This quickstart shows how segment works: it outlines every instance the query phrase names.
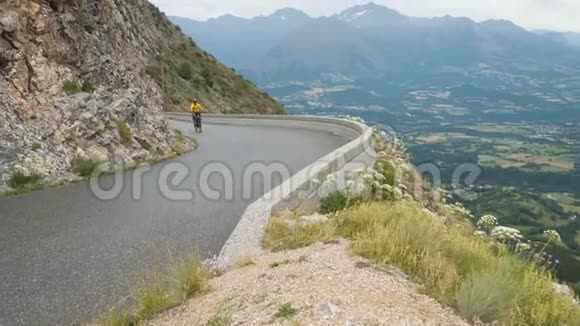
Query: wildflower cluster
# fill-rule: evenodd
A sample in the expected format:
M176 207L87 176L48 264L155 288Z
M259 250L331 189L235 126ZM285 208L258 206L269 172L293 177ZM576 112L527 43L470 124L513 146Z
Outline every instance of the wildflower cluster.
M497 226L490 233L491 237L500 242L505 243L517 243L521 241L523 237L520 231L516 229L508 227L502 226Z
M561 242L561 237L559 233L557 231L553 230L548 230L543 233L544 238L549 242L547 243L554 243Z
M349 198L354 199L365 200L395 198L400 199L402 196L402 192L399 188L389 185L385 176L374 169L370 168L353 170L349 175L349 180L346 184L346 193Z
M474 236L482 238L486 238L488 236L487 232L483 231L475 231Z
M520 253L529 252L532 248L531 244L528 242L520 242L518 243L517 243L515 248L516 252Z
M34 176L45 177L49 175L51 169L51 165L41 157L37 155L27 156L20 154L18 157L18 163L14 167L14 173L22 175L28 177Z
M543 237L547 242L542 246L535 244L528 240L526 241L520 231L516 229L499 225L497 218L491 215L487 215L480 218L477 224L479 230L474 233L474 236L493 240L497 243L507 245L508 249L523 256L527 257L537 265L551 268L560 263L557 260L553 261L551 256L544 252L549 244L561 241L561 238L558 232L554 230L548 230L543 233Z
M481 230L486 231L484 232L489 232L499 225L498 220L495 216L491 215L486 215L482 217L481 217L479 221L477 223L477 227Z
M339 176L337 172L327 175L324 181L314 180L312 182L315 186L319 184L320 184L319 190L318 191L321 198L327 197L328 196L336 192L340 191L340 188L338 184Z
M481 217L477 223L478 231L476 231L474 235L480 237L490 237L494 240L500 243L513 245L512 249L521 252L530 249L529 244L522 242L523 236L519 230L517 229L499 225L498 218L492 215L486 215Z
M316 180L312 181L314 185L321 184L319 190L319 196L323 198L337 192L343 192L350 201L362 201L381 200L385 199L389 200L400 199L404 197L402 188L403 186L393 186L393 179L378 171L372 168L360 168L350 172L342 185L341 183L340 174L334 173L328 175L323 182Z

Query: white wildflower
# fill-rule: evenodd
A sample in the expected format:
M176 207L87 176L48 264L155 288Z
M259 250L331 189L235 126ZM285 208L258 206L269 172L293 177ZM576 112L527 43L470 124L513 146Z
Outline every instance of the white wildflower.
M491 236L495 239L501 242L518 241L522 239L523 239L523 237L520 231L516 229L508 227L500 226L494 228L491 232Z
M50 164L41 157L35 154L31 156L26 156L20 153L18 156L19 163L13 167L15 173L20 173L26 176L30 176L37 175L35 176L45 177L49 175L52 167Z
M393 192L395 196L396 199L399 200L403 197L403 195L402 191L398 188L394 188Z
M385 191L389 192L393 192L393 188L392 186L387 184L383 184L381 187L382 190Z
M495 216L491 215L486 215L482 217L481 217L479 221L477 222L477 226L478 228L487 232L494 229L495 227L499 225L498 220Z
M474 234L474 236L481 237L487 237L487 233L484 231L475 231Z
M329 174L325 179L325 180L321 185L319 189L319 198L323 198L329 195L338 191L338 175L335 173L331 174Z
M559 233L555 230L546 230L543 234L544 237L547 241L552 243L561 241L561 237Z
M529 243L521 242L517 244L515 250L518 252L525 252L531 250L532 247L531 246Z

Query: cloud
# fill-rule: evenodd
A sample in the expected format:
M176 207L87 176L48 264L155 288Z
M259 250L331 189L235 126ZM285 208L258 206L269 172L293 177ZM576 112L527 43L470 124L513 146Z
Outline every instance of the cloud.
M478 21L489 19L507 19L529 29L548 29L580 32L580 21L577 16L580 11L580 1L576 0L424 0L375 0L376 3L388 6L408 15L426 17L449 15L458 16L466 16ZM259 15L267 15L279 9L289 7L300 9L313 16L319 16L330 15L355 5L366 3L370 0L214 0L151 0L168 14L187 17L198 20L202 20L226 14L231 14L244 17L253 17Z

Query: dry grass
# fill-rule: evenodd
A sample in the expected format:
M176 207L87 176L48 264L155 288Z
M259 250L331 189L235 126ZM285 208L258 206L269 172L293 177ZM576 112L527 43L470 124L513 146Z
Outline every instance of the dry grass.
M275 252L285 250L291 250L307 246L319 242L332 242L335 238L334 227L328 223L319 223L306 225L295 223L290 223L282 217L273 217L270 221L266 228L264 236L262 240L262 246L267 249L271 250Z
M499 321L502 325L580 325L580 308L573 305L569 297L557 294L553 291L551 274L540 267L486 240L471 236L470 229L459 223L449 223L449 219L439 219L427 212L415 202L403 201L391 203L370 203L342 211L332 220L319 224L303 225L277 217L273 218L267 228L263 241L264 247L275 251L299 248L317 242L329 241L337 235L351 240L353 252L380 264L397 266L423 286L429 294L440 301L456 308L463 317L472 321L479 320L485 322Z
M500 248L496 248L486 241L466 235L463 228L450 227L435 219L413 202L373 203L339 213L335 221L339 234L353 240L353 249L357 253L379 263L396 265L422 284L430 294L440 300L457 308L462 316L470 320L478 319L487 322L498 321L503 324L512 325L580 325L580 308L572 306L571 299L555 293L552 288L552 278L550 274L520 257Z
M250 266L255 265L254 257L250 255L245 255L243 256L242 256L237 259L236 260L234 264L236 267L241 268Z
M198 255L194 254L189 254L175 262L166 277L161 276L161 273L157 272L150 277L143 281L133 297L135 304L132 309L126 306L116 307L107 314L93 324L95 325L112 326L122 326L137 325L163 311L183 303L190 298L200 294L208 289L208 274L204 267Z

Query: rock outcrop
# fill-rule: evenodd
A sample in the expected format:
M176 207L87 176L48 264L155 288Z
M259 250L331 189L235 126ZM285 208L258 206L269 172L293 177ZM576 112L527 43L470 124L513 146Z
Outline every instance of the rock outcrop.
M209 112L283 113L284 109L267 95L198 48L192 40L181 33L155 6L144 0L0 0L0 191L6 188L16 168L27 173L39 174L51 183L72 176L71 163L75 157L121 164L131 164L143 160L154 160L172 154L175 142L186 141L169 128L162 114L164 110L185 108L192 97L199 97Z

